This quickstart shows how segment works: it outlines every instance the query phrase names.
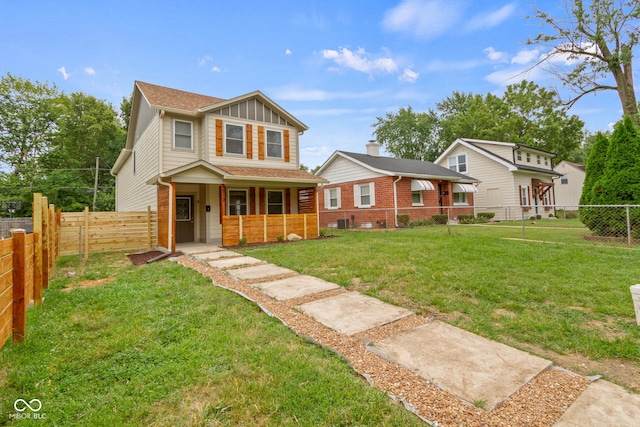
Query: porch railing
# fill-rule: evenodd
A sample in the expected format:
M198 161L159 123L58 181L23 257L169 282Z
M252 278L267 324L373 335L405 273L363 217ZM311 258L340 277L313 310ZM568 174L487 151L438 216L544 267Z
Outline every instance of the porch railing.
M242 243L273 242L286 239L287 236L292 233L296 234L303 239L318 238L318 217L317 213L311 213L309 214L285 214L275 215L273 214L233 216L223 216L222 221L223 237L222 242L223 246L233 246Z

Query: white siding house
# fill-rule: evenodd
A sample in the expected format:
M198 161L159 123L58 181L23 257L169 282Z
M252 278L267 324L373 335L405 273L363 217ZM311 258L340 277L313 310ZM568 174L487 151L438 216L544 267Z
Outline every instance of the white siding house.
M554 167L554 171L560 176L554 179L555 184L556 204L562 207L578 207L583 188L585 176L585 166L567 161L562 161Z

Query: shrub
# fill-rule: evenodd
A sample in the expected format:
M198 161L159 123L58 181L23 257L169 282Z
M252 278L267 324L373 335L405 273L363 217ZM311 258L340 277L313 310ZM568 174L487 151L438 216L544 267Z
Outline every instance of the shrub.
M448 220L448 214L436 214L432 216L432 218L435 224L440 225L442 225L447 224Z
M284 236L282 235L278 235L277 237L277 241L279 242L283 242L284 240Z
M495 212L478 212L477 215L478 218L484 218L488 221L494 218L495 216Z
M242 245L246 244L247 242L247 241L246 237L243 237L239 239L239 244Z
M458 216L458 220L460 224L471 224L475 223L475 218L473 214L459 214Z
M405 227L409 226L410 216L409 214L398 214L397 216L397 220L400 227Z
M418 220L410 221L409 226L412 227L419 227L430 226L434 225L434 221L431 219L422 219Z

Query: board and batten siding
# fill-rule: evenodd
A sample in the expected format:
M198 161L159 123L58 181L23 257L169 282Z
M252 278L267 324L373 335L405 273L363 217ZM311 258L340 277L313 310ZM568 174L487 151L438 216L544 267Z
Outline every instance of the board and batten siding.
M329 181L329 185L368 179L374 179L385 175L373 171L340 156L337 156L326 170L322 172L322 177Z
M159 116L155 115L145 130L136 141L132 152L127 160L118 173L117 178L116 211L139 211L146 210L149 205L153 211L157 209L157 194L155 185L146 185L147 181L158 174L158 153L157 146L158 136Z

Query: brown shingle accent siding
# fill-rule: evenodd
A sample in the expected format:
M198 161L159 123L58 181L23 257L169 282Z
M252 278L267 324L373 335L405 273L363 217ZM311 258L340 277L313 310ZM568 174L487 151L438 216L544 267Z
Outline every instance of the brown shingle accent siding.
M290 162L290 135L289 130L285 129L284 132L284 161L286 162Z
M265 158L265 142L264 127L262 126L258 126L258 156L259 160L264 160Z
M252 159L253 155L252 148L253 143L252 136L252 125L247 123L246 128L246 156L248 159Z
M218 119L216 119L216 137L215 135L216 143L216 156L223 156L223 124L222 120Z

